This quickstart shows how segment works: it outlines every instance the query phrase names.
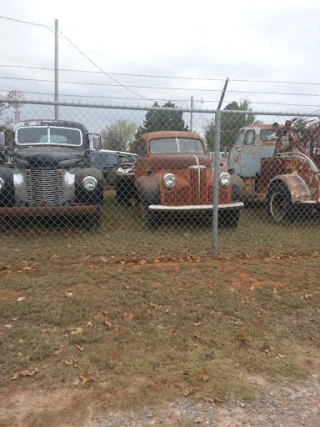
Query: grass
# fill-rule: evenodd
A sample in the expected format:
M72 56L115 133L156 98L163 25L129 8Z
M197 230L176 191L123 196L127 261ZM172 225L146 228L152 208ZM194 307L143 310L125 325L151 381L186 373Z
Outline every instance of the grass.
M190 399L226 399L253 400L256 389L247 380L247 375L259 375L270 381L280 382L299 379L320 371L319 356L320 321L318 279L319 266L317 226L306 223L288 224L272 224L262 211L244 210L238 230L219 230L220 260L211 261L211 228L185 224L163 226L157 231L148 230L138 218L135 209L117 206L111 196L104 208L104 221L101 231L95 232L41 227L24 230L10 230L2 234L0 253L0 399L5 399L23 389L30 397L35 389L54 394L66 390L75 413L81 411L83 399L95 407L94 412L112 408L129 409L138 405L150 405L181 396ZM26 411L23 425L59 425L67 410L53 408L37 413L33 408ZM0 416L0 423L15 421L14 409ZM22 376L24 370L33 375Z
M117 204L113 193L110 189L106 194L103 212L103 224L100 230L88 232L80 228L70 227L68 223L61 228L35 224L28 224L23 228L14 227L1 233L0 262L10 266L18 266L23 261L29 265L36 262L49 260L53 262L60 257L77 260L81 257L96 257L101 256L111 261L118 260L125 260L133 257L150 261L159 255L176 256L181 256L185 258L189 255L210 259L212 255L212 233L210 227L202 225L200 221L192 221L181 224L172 223L163 225L157 230L149 230L139 216L138 209ZM267 216L263 208L257 209L243 209L238 229L234 230L220 228L218 237L219 251L221 255L234 256L249 256L261 257L274 255L289 256L297 253L307 255L318 251L318 241L320 237L320 228L317 220L312 221L284 222L280 224L273 223Z
M255 389L246 379L247 375L260 375L270 381L296 380L318 371L320 367L318 355L320 332L318 277L318 257L294 257L288 260L278 258L205 262L158 263L139 265L110 265L103 262L80 262L71 266L63 262L45 262L37 269L20 273L16 271L2 273L0 289L0 330L1 336L0 363L0 383L3 391L12 393L19 388L45 390L70 389L71 393L78 390L94 393L103 408L103 396L108 396L108 407L127 409L139 404L150 405L163 400L186 395L197 398L238 399L248 401L254 399ZM40 371L33 376L21 377L15 381L10 380L15 373L36 368ZM91 381L85 384L78 378L82 374ZM26 298L17 302L20 295Z

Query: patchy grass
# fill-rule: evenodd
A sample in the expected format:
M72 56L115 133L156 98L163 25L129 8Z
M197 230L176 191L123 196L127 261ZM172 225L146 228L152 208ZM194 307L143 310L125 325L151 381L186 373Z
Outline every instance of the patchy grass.
M320 371L319 351L320 331L319 293L317 281L319 260L318 256L282 258L225 259L215 262L162 258L158 255L157 262L149 263L127 259L126 263L107 263L103 257L87 257L72 263L66 262L61 258L38 263L29 269L5 270L1 272L0 293L0 396L34 388L53 392L66 389L73 393L85 393L89 400L95 396L97 407L94 411L102 410L107 401L108 408L130 408L137 404L148 405L178 396L205 398L253 400L255 389L246 379L248 375L260 375L271 381L295 380ZM53 408L41 414L28 411L23 424L32 426L38 419L57 420ZM30 372L26 377L20 372Z
M54 262L57 258L69 259L71 263L80 257L95 256L123 260L134 256L151 262L157 255L180 256L186 257L190 254L210 259L212 255L212 234L210 226L205 226L198 220L177 224L176 222L164 224L156 230L148 229L139 216L138 208L118 204L115 200L113 190L107 190L105 197L103 212L103 223L101 229L97 231L88 231L65 224L60 227L28 223L22 228L14 227L6 231L1 230L0 262L10 267L17 268L22 260L31 265L36 262L50 260ZM236 230L219 228L219 250L221 254L233 256L245 256L249 254L255 257L269 257L273 255L293 255L297 254L308 255L318 251L318 242L320 238L320 225L318 220L310 221L285 222L277 224L268 218L264 209L246 209L242 211L239 225Z
M212 240L211 229L198 223L164 225L155 231L147 229L137 215L136 209L118 205L109 190L104 207L104 221L100 231L87 232L66 226L60 229L30 224L27 228L2 231L0 253L0 401L25 391L28 400L37 401L37 411L31 406L19 412L22 418L17 421L15 404L8 402L6 413L0 415L0 424L14 420L23 425L58 425L71 407L75 415L85 411L84 400L94 413L107 407L127 409L138 404L147 405L181 395L191 399L213 398L221 401L234 398L250 401L254 398L255 389L247 380L247 375L258 375L273 381L295 380L320 371L319 356L320 321L318 280L319 266L318 244L320 233L318 225L305 222L274 224L266 216L263 210L244 209L237 230L219 229L220 260L211 262ZM40 390L55 396L50 407L36 398ZM74 417L70 425L82 425Z

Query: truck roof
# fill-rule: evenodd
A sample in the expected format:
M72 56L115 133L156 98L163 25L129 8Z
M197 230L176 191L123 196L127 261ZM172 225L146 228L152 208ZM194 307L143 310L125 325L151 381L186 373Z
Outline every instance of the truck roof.
M168 138L178 138L176 137L194 139L199 139L203 142L204 142L203 138L198 134L194 132L184 131L159 131L155 132L150 132L142 135L141 138L148 142L153 139Z
M252 125L248 125L241 128L240 130L256 128L259 129L272 129L272 124L250 124ZM284 125L280 125L278 126L282 126Z
M83 124L77 122L62 120L39 119L31 119L29 120L24 120L18 123L14 126L14 130L21 127L28 126L45 126L60 127L73 128L80 129L83 133L87 133L88 132L86 128Z

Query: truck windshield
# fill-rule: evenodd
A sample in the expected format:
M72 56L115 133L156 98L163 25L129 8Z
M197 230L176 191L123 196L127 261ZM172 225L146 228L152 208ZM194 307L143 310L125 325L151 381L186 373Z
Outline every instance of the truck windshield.
M78 129L61 127L49 127L33 126L31 127L23 127L18 129L16 135L16 142L20 145L45 145L50 144L57 145L80 146L82 143L82 132Z
M197 139L181 138L164 138L162 139L156 139L150 141L150 152L153 154L158 154L181 153L193 153L202 154L204 153L204 149L203 145L201 141Z

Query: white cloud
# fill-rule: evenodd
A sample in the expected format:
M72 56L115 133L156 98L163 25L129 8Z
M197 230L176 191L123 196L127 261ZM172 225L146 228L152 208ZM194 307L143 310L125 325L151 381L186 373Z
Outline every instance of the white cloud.
M284 0L261 3L254 1L235 1L215 2L207 0L199 0L195 3L165 0L156 3L144 0L128 1L92 1L82 5L77 1L58 0L45 3L35 0L17 0L9 2L0 0L1 11L3 15L28 21L38 22L54 27L54 19L58 18L61 31L75 43L81 50L106 71L145 74L259 80L318 81L320 62L318 54L320 5L317 1ZM47 29L1 20L0 30L1 46L1 63L48 67L53 67L54 37ZM257 103L257 108L273 108L269 104L261 105L261 102L272 102L304 104L320 104L319 86L234 82L230 81L225 102L246 97ZM194 88L190 91L178 90L131 88L147 98L188 99L193 95L195 99L218 100L224 81L198 81L140 78L115 75L116 79L126 85L180 88ZM60 93L101 96L138 97L121 87L65 84L61 81L114 83L105 75L60 72ZM59 40L59 67L64 68L95 70L93 66L64 39ZM31 92L53 92L53 83L0 79L0 94L13 88ZM53 80L53 72L18 69L0 68L0 76L6 76ZM305 96L273 94L269 92L309 94ZM210 89L218 92L202 92L195 89ZM217 104L202 104L212 109ZM252 94L253 90L263 94Z

